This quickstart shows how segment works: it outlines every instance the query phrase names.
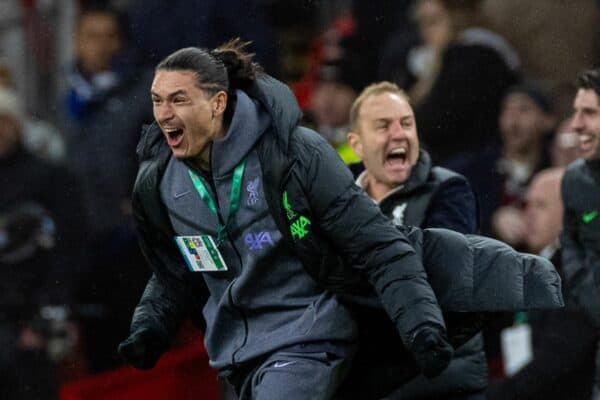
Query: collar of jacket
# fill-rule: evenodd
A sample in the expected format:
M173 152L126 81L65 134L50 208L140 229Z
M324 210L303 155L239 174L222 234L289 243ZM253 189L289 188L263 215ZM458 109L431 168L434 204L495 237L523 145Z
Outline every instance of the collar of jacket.
M592 159L590 159L585 161L585 162L589 169L596 182L600 183L600 157Z
M431 158L426 151L421 149L419 153L419 157L416 165L412 168L410 178L403 184L398 186L386 194L379 202L380 204L385 200L393 196L398 193L408 193L422 186L427 180L430 174L432 166ZM365 169L356 180L356 184L366 190L365 183L365 179L367 171Z

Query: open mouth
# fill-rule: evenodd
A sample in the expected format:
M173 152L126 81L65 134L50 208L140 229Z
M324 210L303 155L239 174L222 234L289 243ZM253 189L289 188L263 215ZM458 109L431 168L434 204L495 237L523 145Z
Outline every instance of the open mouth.
M584 152L591 150L593 146L593 139L592 135L586 134L580 134L579 137L579 142L580 150Z
M387 155L386 158L386 162L403 165L407 162L408 154L408 150L404 147L399 147L401 148L396 148L391 150Z
M177 146L181 141L183 137L183 129L179 128L175 128L177 129L166 129L164 130L167 137L167 141L170 146Z

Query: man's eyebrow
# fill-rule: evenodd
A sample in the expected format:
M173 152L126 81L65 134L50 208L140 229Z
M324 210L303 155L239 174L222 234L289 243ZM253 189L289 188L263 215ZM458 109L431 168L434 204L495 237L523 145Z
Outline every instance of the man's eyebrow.
M388 122L393 119L390 117L378 117L373 120L375 122Z
M582 106L580 107L573 107L573 112L581 111L581 112L589 114L598 112L598 107L586 106Z
M388 122L394 119L396 117L378 117L373 120L375 122ZM408 120L410 119L411 120L415 118L414 115L404 115L406 116L401 116L399 119L402 121Z
M185 90L181 89L167 95L166 97L168 98L172 98L178 95L187 95L187 93ZM159 94L151 90L151 96L160 97L161 97Z

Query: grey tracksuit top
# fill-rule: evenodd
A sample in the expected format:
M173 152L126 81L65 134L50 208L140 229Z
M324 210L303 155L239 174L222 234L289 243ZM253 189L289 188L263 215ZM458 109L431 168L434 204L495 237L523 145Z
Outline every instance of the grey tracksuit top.
M211 295L203 310L206 322L205 343L212 367L220 369L261 356L284 347L316 342L353 341L355 334L355 325L346 308L340 304L335 296L318 288L315 282L305 271L300 261L287 248L268 208L263 191L261 168L254 146L271 122L269 115L243 92L238 91L235 113L224 139L214 142L211 157L211 183L202 178L217 205L222 221L226 221L229 210L233 169L245 159L245 171L242 179L240 206L219 249L229 271L201 272ZM185 163L172 157L160 184L161 197L167 209L176 235L217 235L217 216L211 212L194 187Z

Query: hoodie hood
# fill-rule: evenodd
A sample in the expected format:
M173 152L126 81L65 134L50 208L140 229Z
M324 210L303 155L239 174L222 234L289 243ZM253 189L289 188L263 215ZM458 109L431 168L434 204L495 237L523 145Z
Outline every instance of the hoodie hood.
M294 95L288 86L266 74L262 74L257 79L252 88L245 92L246 96L258 103L270 117L270 121L275 131L278 140L284 149L288 148L290 134L299 123L302 117L302 113ZM140 162L154 158L163 151L170 151L159 127L157 123L153 122L152 124L143 126L141 137L136 151ZM231 131L234 122L232 119L232 125L229 130ZM238 94L244 92L238 91Z
M215 177L222 176L235 168L254 146L258 140L270 125L271 120L270 115L265 112L260 104L253 102L251 98L241 90L236 91L237 100L235 104L235 109L231 123L224 138L214 141L212 151L212 170Z
M257 78L254 86L248 91L248 95L260 103L271 117L272 123L277 135L278 140L284 149L288 149L289 137L299 123L302 117L302 113L295 96L288 86L266 74L263 74Z

